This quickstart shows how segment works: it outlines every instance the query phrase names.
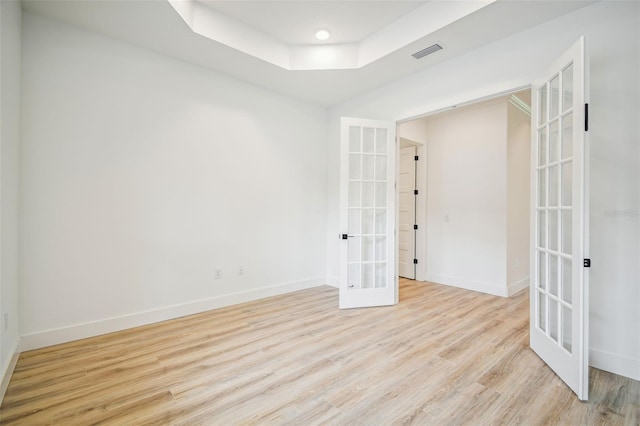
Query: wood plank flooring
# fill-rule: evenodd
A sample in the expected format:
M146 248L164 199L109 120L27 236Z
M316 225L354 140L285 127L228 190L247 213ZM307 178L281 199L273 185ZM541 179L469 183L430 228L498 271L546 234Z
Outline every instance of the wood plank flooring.
M640 421L640 382L591 368L591 401L582 403L528 347L528 292L506 299L434 284L401 280L400 303L394 307L338 310L337 290L328 286L311 289L102 336L28 352L21 355L0 410L0 424L49 424L72 425L105 424L147 425L308 424L432 424L436 425L603 424L638 425Z

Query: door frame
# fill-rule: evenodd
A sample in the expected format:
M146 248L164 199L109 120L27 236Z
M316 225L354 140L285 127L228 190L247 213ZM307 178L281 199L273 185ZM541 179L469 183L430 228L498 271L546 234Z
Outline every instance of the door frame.
M416 256L419 260L416 270L416 281L427 282L427 241L428 235L426 227L425 219L419 222L418 217L426 219L428 203L428 170L427 166L428 154L428 141L422 143L404 138L406 140L416 144L419 158L425 158L425 161L419 161L417 170L418 186L417 188L419 192L416 204L417 209L416 214L416 222L418 225L418 232L416 235ZM498 98L525 90L531 90L533 81L527 85L523 85L481 97L468 99L445 107L439 108L405 118L395 119L397 140L396 147L396 182L399 182L399 151L400 147L399 138L399 128L401 124L423 118L449 111L459 107L462 107ZM398 219L399 211L399 188L396 187L396 229L399 229L399 223ZM397 259L398 258L399 250L398 238L396 238L395 247Z

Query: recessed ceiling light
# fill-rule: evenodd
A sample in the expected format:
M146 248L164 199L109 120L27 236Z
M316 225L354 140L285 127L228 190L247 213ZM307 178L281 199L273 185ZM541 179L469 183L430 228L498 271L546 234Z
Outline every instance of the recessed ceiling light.
M317 30L315 34L316 39L323 41L329 39L330 37L330 33L328 30L324 29L319 29L321 30Z

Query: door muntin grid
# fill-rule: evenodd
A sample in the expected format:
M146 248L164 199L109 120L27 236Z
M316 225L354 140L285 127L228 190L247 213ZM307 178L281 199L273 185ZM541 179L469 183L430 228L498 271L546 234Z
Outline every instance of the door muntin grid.
M347 281L349 290L356 290L374 288L386 288L393 284L389 279L389 240L390 236L388 223L390 203L388 186L390 179L388 130L384 128L353 126L349 126L348 137L348 181L347 192L348 218Z
M535 142L537 190L535 194L536 233L534 266L536 307L535 314L535 324L538 329L565 351L572 355L574 349L573 338L576 334L576 319L573 314L573 280L574 259L572 253L572 243L576 210L573 204L574 178L573 171L573 130L576 126L573 99L574 88L573 63L570 63L540 87L533 96L537 96L539 117L537 125Z

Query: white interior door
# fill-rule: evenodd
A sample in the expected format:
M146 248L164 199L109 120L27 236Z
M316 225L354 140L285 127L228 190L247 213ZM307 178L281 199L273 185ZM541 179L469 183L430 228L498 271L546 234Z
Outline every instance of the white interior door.
M588 254L587 177L588 157L586 123L585 119L587 96L585 43L582 37L576 44L558 59L532 87L532 179L531 250L532 284L530 288L530 343L532 348L582 400L588 399L588 317L589 311L587 270L582 264Z
M416 186L416 146L409 146L400 148L398 193L399 201L399 216L398 220L399 224L398 235L398 273L400 277L415 279L415 230L416 196L415 192Z
M341 233L339 307L346 308L391 305L397 303L398 297L395 257L395 123L353 118L341 118L341 171L340 176L341 192L340 219Z

